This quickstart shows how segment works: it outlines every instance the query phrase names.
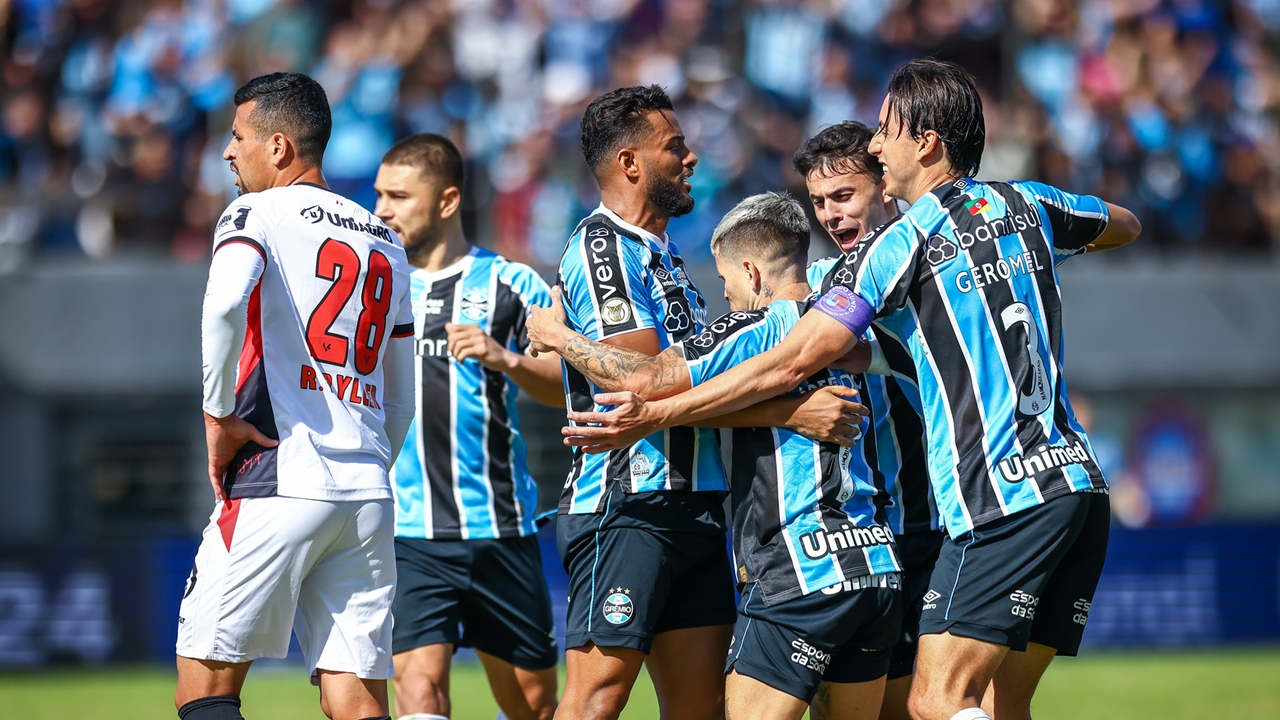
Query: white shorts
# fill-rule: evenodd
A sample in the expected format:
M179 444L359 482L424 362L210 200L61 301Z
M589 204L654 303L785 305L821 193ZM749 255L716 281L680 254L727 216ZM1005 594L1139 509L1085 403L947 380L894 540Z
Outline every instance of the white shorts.
M352 673L367 680L392 677L392 608L396 578L394 547L394 508L391 500L338 502L283 497L236 499L217 505L205 531L180 606L177 656L232 663L287 656L291 629L296 632L313 682L317 669Z

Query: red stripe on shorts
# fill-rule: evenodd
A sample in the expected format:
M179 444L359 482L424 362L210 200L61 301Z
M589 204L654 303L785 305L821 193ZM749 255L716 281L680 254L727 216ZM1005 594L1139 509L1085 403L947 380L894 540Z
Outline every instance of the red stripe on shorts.
M230 499L224 502L221 514L217 521L219 527L226 547L229 553L231 546L234 532L242 499Z

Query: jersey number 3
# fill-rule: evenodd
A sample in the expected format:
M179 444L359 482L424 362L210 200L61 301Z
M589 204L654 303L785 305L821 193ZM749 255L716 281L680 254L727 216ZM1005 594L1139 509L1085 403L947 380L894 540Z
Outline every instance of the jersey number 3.
M1029 392L1025 384L1020 390L1019 410L1022 414L1034 416L1043 413L1049 406L1049 397L1048 376L1038 349L1038 333L1031 321L1031 310L1025 303L1015 302L1000 314L1006 331L1012 331L1019 327L1025 332L1025 344L1028 355L1028 363L1031 373Z
M306 328L307 342L312 356L326 364L346 366L351 339L332 332L332 326L354 293L361 271L360 258L351 246L343 242L330 238L321 245L317 257L316 277L333 282L311 315ZM361 309L357 322L354 355L354 367L361 375L368 375L376 369L380 350L386 331L392 291L392 267L386 256L375 250L370 252L367 271L361 292Z

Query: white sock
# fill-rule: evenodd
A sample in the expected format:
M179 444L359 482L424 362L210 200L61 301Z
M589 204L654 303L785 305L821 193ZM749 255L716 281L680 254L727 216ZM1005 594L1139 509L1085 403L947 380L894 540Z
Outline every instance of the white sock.
M990 716L979 706L974 708L967 708L953 715L951 720L991 720Z
M396 720L448 720L450 719L446 716L428 713L413 713L415 714L400 715Z

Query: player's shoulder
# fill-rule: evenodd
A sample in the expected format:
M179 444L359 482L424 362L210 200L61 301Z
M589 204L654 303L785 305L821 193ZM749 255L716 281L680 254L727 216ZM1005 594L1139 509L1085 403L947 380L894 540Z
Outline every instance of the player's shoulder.
M724 343L732 338L752 329L763 327L768 324L770 316L769 307L745 311L730 311L707 323L702 331L686 341L686 355L693 359Z
M530 265L510 259L500 254L484 248L476 248L477 259L483 258L491 262L498 281L510 287L519 294L524 295L530 292L544 292L549 293L549 286L539 272Z
M580 221L571 235L567 248L579 248L585 245L591 252L608 253L615 253L619 250L648 251L648 245L639 234L621 225L606 213L596 212ZM615 242L621 240L630 242Z
M586 279L591 284L598 282L610 282L611 278L644 272L650 265L653 258L649 245L636 233L630 229L622 226L606 214L597 212L583 219L577 226L566 246L560 262L560 275L568 287Z

